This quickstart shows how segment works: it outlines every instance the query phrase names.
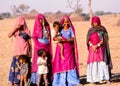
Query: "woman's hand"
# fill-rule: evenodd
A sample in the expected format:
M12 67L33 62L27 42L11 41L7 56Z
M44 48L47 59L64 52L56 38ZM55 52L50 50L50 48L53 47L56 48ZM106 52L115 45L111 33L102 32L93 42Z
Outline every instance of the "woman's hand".
M64 41L69 42L74 42L74 37L73 37L71 38L70 38Z
M66 42L68 40L64 39L61 39L61 42Z
M45 34L46 38L49 38L49 33L47 31Z
M18 31L21 25L17 25L16 28L15 28L8 34L8 38L11 38L15 33L16 32Z
M95 53L97 50L97 45L93 45L92 48Z

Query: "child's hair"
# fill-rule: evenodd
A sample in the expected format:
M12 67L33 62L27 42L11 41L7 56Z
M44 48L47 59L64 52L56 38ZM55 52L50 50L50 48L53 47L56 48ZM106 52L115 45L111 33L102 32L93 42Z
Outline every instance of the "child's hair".
M20 55L19 58L19 60L22 60L26 62L26 59L29 58L25 55Z
M39 54L37 55L41 57L45 51L44 49L40 49L41 50L38 50L37 54Z
M60 23L57 21L56 20L53 24L53 27L56 27L58 25L60 28Z

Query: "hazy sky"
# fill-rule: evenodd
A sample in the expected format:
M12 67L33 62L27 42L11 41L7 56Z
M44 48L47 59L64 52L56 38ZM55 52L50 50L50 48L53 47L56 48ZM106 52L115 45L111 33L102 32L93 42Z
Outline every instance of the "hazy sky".
M16 5L16 6L22 3L23 3L30 6L30 9L35 9L39 12L43 13L45 12L49 12L53 11L51 12L56 12L60 10L61 11L68 12L72 11L71 9L67 7L67 0L0 0L1 1L0 6L0 13L2 12L11 11L11 6ZM106 11L117 12L115 13L120 13L120 0L92 0L92 6L93 12L97 11L101 11L102 10L106 12ZM81 1L81 5L84 11L82 11L88 13L87 0L81 0L80 3Z

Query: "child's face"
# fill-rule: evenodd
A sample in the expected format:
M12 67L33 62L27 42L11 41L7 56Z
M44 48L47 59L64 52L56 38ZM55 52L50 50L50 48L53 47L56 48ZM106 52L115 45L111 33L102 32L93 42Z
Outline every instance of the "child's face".
M19 61L21 64L25 62L24 60L20 59Z
M43 52L43 53L42 57L46 57L46 52Z
M59 30L59 25L57 25L53 28L57 31Z
M23 60L21 59L18 61L21 63L23 63Z

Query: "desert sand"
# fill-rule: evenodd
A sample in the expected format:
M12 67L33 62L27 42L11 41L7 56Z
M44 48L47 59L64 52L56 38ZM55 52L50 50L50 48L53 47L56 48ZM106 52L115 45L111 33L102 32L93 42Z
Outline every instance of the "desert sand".
M104 84L100 85L96 85L99 86L120 86L120 65L119 67L120 61L120 26L119 28L116 24L119 19L120 19L120 15L117 15L116 17L113 15L105 15L100 17L103 25L106 27L109 34L109 39L111 54L113 64L112 77L112 83L109 85ZM12 58L12 57L14 38L10 38L9 40L8 35L9 31L12 30L16 19L3 19L5 20L0 20L0 86L9 86L8 83L8 77L10 65ZM85 86L93 86L89 84L87 84L85 79L86 77L87 59L88 51L87 52L86 41L86 35L89 28L91 26L89 21L81 21L77 22L73 22L74 26L75 26L77 39L79 53L79 57L80 71L81 81L84 85ZM30 28L31 32L32 32L33 27L34 23L34 20L26 20L29 28ZM52 29L52 25L51 23L51 27Z

